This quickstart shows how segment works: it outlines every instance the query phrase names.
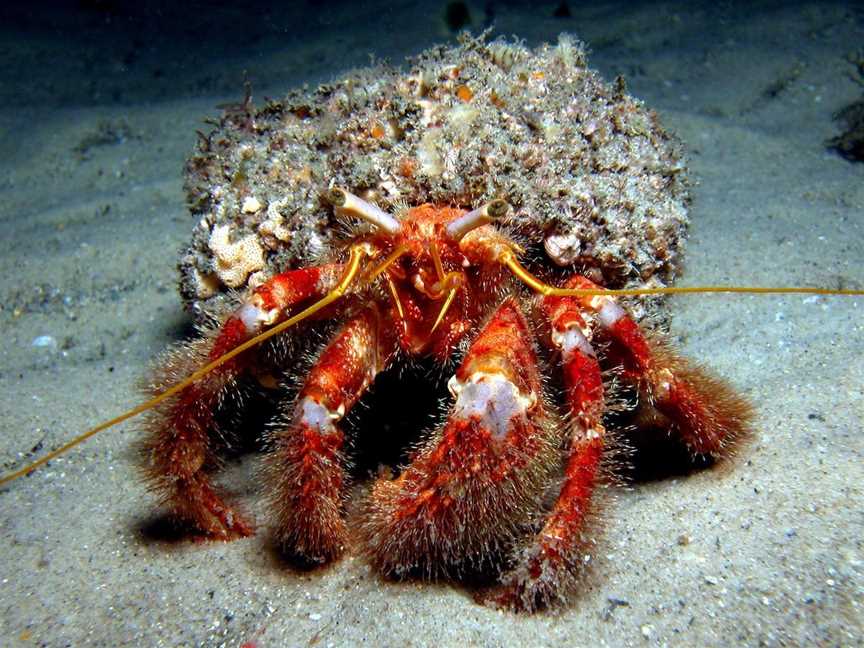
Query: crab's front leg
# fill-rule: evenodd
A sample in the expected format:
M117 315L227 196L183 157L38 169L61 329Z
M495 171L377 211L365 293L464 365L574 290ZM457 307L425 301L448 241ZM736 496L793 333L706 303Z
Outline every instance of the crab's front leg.
M515 300L507 300L501 305L472 344L449 386L457 399L444 427L414 458L397 479L381 478L375 483L364 514L364 536L373 563L385 573L398 575L415 572L440 574L479 566L505 551L533 520L532 511L538 511L554 450L530 331Z
M223 399L230 394L239 376L252 366L256 352L248 351L225 363L162 403L150 413L145 423L147 434L143 444L143 468L152 488L169 507L174 516L190 524L210 538L229 539L251 535L253 527L225 503L212 485L206 469L214 462L212 443L215 413ZM154 395L240 345L265 327L280 320L290 308L329 291L339 278L343 266L329 265L291 271L278 275L258 288L250 299L225 320L220 327L197 340L180 346L167 354L155 368L148 388Z
M383 326L378 310L370 307L347 322L323 351L310 373L292 410L286 414L285 421L274 433L272 451L268 458L268 472L272 496L271 505L275 513L278 539L287 553L308 561L325 563L341 554L347 540L347 531L343 516L345 469L342 451L344 436L337 422L351 409L379 372L388 365L395 351L395 340L390 327Z
M749 404L722 381L690 365L659 342L651 341L622 307L609 295L589 297L545 297L542 304L552 326L552 342L561 355L571 426L570 450L561 491L541 531L517 558L515 567L502 578L502 586L492 597L497 604L520 610L532 610L570 592L580 570L584 545L585 517L590 512L592 496L600 480L605 432L602 424L603 396L600 368L591 345L592 328L585 326L583 315L590 315L611 338L623 363L623 378L635 384L666 419L669 425L694 453L717 454L744 432L750 416ZM585 278L576 275L564 287L596 290L597 286Z
M582 306L596 314L599 322L615 345L613 351L621 355L623 366L622 379L636 386L645 404L652 406L664 417L669 429L696 455L722 456L735 442L746 434L753 416L751 404L723 380L678 355L663 341L646 335L612 296L581 297ZM571 288L597 289L597 285L583 277L577 277Z
M568 416L568 456L561 490L540 531L515 555L513 568L502 576L500 587L487 594L488 600L500 606L518 610L532 610L570 592L584 562L586 516L590 513L593 494L601 477L601 469L606 433L601 421L604 409L604 391L599 364L591 343L593 327L586 324L577 301L573 298L545 297L541 306L551 325L551 342L561 358Z

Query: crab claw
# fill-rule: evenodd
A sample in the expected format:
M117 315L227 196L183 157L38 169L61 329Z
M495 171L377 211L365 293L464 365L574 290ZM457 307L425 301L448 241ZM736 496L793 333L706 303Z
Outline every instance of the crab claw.
M374 486L363 519L365 541L372 562L385 573L398 576L418 572L429 575L482 567L507 551L532 521L532 511L538 510L554 449L550 441L550 427L541 396L541 383L527 325L515 301L505 301L478 336L450 384L457 400L443 429L416 456L412 462L395 480L379 479Z

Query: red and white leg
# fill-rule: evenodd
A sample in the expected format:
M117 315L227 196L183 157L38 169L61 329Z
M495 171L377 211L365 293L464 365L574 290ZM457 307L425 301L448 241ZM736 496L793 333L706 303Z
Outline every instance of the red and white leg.
M344 435L338 423L366 390L377 374L388 365L395 351L395 339L392 332L384 327L377 309L367 309L346 323L325 349L312 369L285 424L274 432L272 451L268 458L268 471L279 541L289 554L314 562L326 562L340 555L348 539L343 513L345 490L345 461L343 455Z
M152 486L176 517L189 523L208 537L225 540L252 535L252 526L229 507L215 491L206 470L214 461L211 443L215 413L221 402L234 386L237 378L253 365L255 354L250 351L227 362L157 407L146 419L147 437L143 443L144 469ZM154 370L149 390L155 395L236 347L283 317L288 309L312 298L323 296L338 280L342 266L323 266L291 271L278 275L258 288L249 300L227 318L218 330L198 340L181 346L169 353Z
M603 295L581 298L584 307L596 313L599 322L616 345L616 352L622 353L624 364L623 379L638 387L642 396L647 398L656 410L669 420L670 427L694 454L720 456L737 439L745 434L752 417L751 405L724 381L679 356L666 345L645 335L634 321L613 297ZM598 288L590 280L580 277L574 288Z
M531 512L537 510L555 451L550 439L550 427L543 403L540 379L530 331L515 300L505 301L478 335L449 385L456 400L444 428L416 456L396 479L379 479L373 486L364 515L364 535L372 562L384 572L397 575L417 571L428 574L457 571L466 566L477 566L510 547L531 521Z
M568 451L563 482L557 499L539 532L515 557L515 566L501 578L502 585L489 597L495 604L512 609L530 611L570 592L583 564L585 543L583 536L593 494L601 477L601 465L606 434L601 421L604 409L604 392L600 367L590 341L593 333L581 315L579 302L572 298L545 297L541 305L551 325L551 342L560 355L569 418Z

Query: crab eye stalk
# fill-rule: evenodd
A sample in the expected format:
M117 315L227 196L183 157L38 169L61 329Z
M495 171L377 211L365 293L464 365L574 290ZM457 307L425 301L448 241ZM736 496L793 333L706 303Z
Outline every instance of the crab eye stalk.
M503 219L508 213L510 208L509 204L503 199L495 199L478 208L461 216L447 225L446 230L447 235L453 240L457 242L461 240L467 233L485 224Z
M337 214L359 218L375 226L382 231L392 236L400 231L400 222L373 204L369 203L339 187L333 187L326 193L326 198L334 207Z

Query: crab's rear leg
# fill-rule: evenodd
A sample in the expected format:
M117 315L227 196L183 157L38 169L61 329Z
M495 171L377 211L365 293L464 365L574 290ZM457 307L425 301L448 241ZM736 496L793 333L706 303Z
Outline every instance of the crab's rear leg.
M574 298L545 297L541 305L551 325L551 341L561 358L568 415L568 440L569 448L561 490L541 529L528 545L518 551L513 568L501 577L501 586L488 595L488 600L504 607L520 610L532 610L570 592L582 566L586 518L590 512L593 494L600 479L606 433L601 421L604 409L604 391L600 369L596 355L591 345L592 329L583 319L578 302Z
M374 564L385 573L398 575L415 572L430 574L451 572L478 565L505 551L533 520L532 511L538 511L549 464L554 452L530 330L515 300L508 300L502 304L475 340L449 385L457 400L442 431L418 453L397 479L381 478L374 485L363 518L366 546Z
M285 423L274 431L272 452L268 455L268 472L277 527L277 536L285 551L294 556L313 562L326 562L338 556L346 545L347 531L343 516L345 469L342 451L345 436L337 423L354 405L376 376L391 360L395 350L395 339L388 327L383 325L378 310L370 307L347 322L324 350L313 367Z
M255 357L254 349L232 359L165 401L150 413L145 423L147 434L143 444L145 474L152 487L166 503L175 517L190 524L209 538L229 539L251 535L252 527L229 507L214 489L206 470L213 461L212 442L215 411L234 386L237 378L251 366ZM286 309L327 292L338 277L342 266L322 266L291 271L278 275L258 288L249 300L225 320L220 328L200 339L181 346L167 354L155 368L149 389L155 394L233 349L284 316Z
M583 305L597 314L598 321L615 344L613 352L621 354L623 363L622 379L635 385L646 403L653 407L668 420L669 429L696 455L722 456L736 441L746 434L753 415L750 403L723 380L680 356L661 340L645 334L631 317L611 296L582 297ZM588 279L579 276L572 287L594 289L599 288Z

